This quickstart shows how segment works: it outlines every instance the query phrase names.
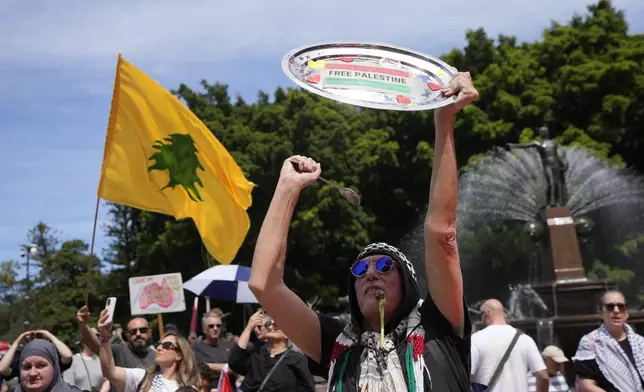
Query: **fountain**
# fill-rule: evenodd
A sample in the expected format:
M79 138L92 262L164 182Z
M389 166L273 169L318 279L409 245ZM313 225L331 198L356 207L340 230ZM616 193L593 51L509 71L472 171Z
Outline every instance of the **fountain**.
M524 221L524 229L536 242L539 257L540 281L532 286L546 304L553 316L595 312L595 304L587 300L613 286L609 281L590 281L586 278L580 250L578 235L585 236L591 232L595 223L589 216L592 212L600 209L609 210L635 204L641 205L644 198L644 184L641 178L630 172L617 169L576 146L559 152L557 144L549 138L548 132L545 127L539 131L544 141L524 144L510 144L511 151L497 149L478 161L462 176L459 197L459 230L496 221ZM599 222L604 226L611 222Z
M507 225L521 227L532 240L533 246L517 245L524 252L525 266L524 284L514 284L509 287L509 298L505 305L509 322L533 337L541 349L550 344L557 344L569 357L573 355L581 337L601 323L596 305L598 297L608 289L617 287L614 281L604 279L594 280L586 278L583 260L592 262L593 251L591 246L599 240L614 244L630 235L644 231L644 179L630 170L617 168L579 147L574 146L563 148L550 139L547 129L542 128L539 133L543 141L524 144L508 145L508 149L496 148L466 168L459 179L459 218L458 222L459 244L464 245L463 233L473 234L477 228ZM415 264L417 271L424 271L423 228L422 223L400 242L400 248ZM629 323L644 331L644 311L631 309ZM469 312L476 329L481 327L479 320L480 302L470 304ZM466 288L476 282L476 277L465 275ZM418 279L422 290L428 289L423 273ZM465 271L472 259L461 259Z
M519 284L511 287L508 314L510 323L531 335L541 347L556 343L569 355L573 355L580 338L600 323L596 302L602 292L615 287L615 282L608 280L591 280L586 277L580 244L596 229L635 233L642 230L641 221L637 221L637 227L614 218L629 213L632 220L641 215L636 210L644 205L644 181L633 172L616 168L578 147L562 149L550 137L546 127L539 130L542 141L522 144L508 144L509 149L497 148L471 165L460 177L458 232L498 222L512 222L522 224L525 232L534 240L540 274L529 284ZM644 312L631 309L629 323L644 326Z

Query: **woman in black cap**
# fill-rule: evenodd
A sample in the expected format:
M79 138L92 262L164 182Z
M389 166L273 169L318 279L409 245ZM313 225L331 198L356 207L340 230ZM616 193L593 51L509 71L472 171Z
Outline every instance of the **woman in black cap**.
M257 240L249 286L261 304L273 317L285 333L310 359L311 373L328 378L329 391L352 392L407 391L411 392L434 391L469 392L469 336L471 327L463 297L463 285L456 240L457 167L454 146L453 124L455 113L478 97L478 91L473 87L469 73L458 73L441 92L446 97L456 97L454 102L435 111L435 155L429 195L429 204L425 225L425 268L430 292L421 295L412 263L396 247L383 243L370 244L360 253L351 267L349 278L349 294L351 309L351 322L345 326L333 318L315 313L282 282L288 231L295 206L301 190L316 181L321 173L320 165L308 157L294 156L284 162L274 196ZM297 162L299 171L294 169L292 162Z

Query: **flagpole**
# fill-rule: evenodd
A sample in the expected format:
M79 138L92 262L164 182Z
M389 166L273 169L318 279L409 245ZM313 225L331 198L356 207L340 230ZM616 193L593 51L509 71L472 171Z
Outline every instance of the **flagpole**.
M91 242L87 268L87 281L85 290L84 297L85 306L88 306L89 295L89 291L91 286L91 282L93 270L93 263L94 249L98 215L100 203L100 197L97 197L93 226Z
M91 242L87 270L88 268L86 285L84 297L85 306L89 306L89 291L91 286L91 282L93 270L94 249L98 215L100 203L101 188L105 163L105 157L107 154L110 136L116 117L116 106L118 105L119 69L121 61L121 54L119 51L117 58L117 62L114 86L113 93L108 122L108 128L106 134L103 162L101 169L101 177L98 186L97 197Z

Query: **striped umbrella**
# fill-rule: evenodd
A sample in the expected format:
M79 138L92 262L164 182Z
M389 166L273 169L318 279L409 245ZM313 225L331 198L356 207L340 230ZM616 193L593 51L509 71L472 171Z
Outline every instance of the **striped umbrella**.
M183 284L183 288L194 293L195 295L208 297L230 302L239 303L258 303L255 297L248 287L248 282L250 275L250 267L235 265L217 265L206 270L197 275Z

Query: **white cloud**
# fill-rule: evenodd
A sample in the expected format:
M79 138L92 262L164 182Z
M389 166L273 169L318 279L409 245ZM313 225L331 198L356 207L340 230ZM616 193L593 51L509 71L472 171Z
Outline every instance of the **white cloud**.
M261 88L268 91L278 84L291 86L280 70L281 55L296 47L317 42L344 40L388 42L439 56L443 51L464 45L464 30L483 27L493 38L500 33L517 36L519 40L535 40L553 19L564 24L575 13L585 13L590 0L499 0L481 1L409 0L405 2L328 0L322 3L275 0L249 0L226 2L211 0L178 1L174 0L74 0L46 1L2 0L0 5L0 131L2 135L0 175L6 179L0 191L0 260L16 255L14 248L25 239L27 230L40 219L61 229L71 238L90 239L92 216L117 52L123 52L124 56L168 88L175 88L182 81L194 87L200 78L231 83L231 94L241 90L247 97ZM614 0L614 6L624 10L634 32L644 32L644 2L640 0ZM259 70L255 73L246 73L254 66Z
M38 89L55 103L62 97L110 96L118 52L170 89L182 82L195 85L201 78L224 81L234 87L241 80L243 89L256 84L264 89L267 84L235 69L255 67L276 71L269 76L279 75L281 56L293 48L317 42L345 40L386 42L438 55L451 48L463 46L465 29L484 27L491 37L502 33L516 36L521 40L535 40L552 19L565 23L575 13L585 13L590 0L536 0L531 2L512 0L466 0L457 4L451 1L410 0L406 2L328 0L323 3L251 0L227 2L200 0L181 2L170 0L101 0L95 1L75 0L31 2L5 0L0 9L0 73L0 104L17 99L34 106L33 89ZM615 7L627 10L627 16L636 31L644 31L644 3L640 0L614 0ZM271 84L288 84L286 78Z
M77 0L62 2L43 2L37 6L30 2L15 2L5 8L0 19L0 34L5 38L0 60L16 63L42 62L96 69L111 69L117 52L140 61L160 64L154 72L165 73L187 62L224 62L230 59L256 58L258 54L277 54L299 45L328 40L353 40L384 41L402 45L412 43L436 47L462 41L464 29L482 26L495 35L500 32L522 36L531 35L554 19L564 22L575 12L584 12L589 0L542 0L530 2L512 0L468 1L458 5L450 1L411 0L406 2L328 0L323 3L314 3L279 0L268 1L254 0L227 2L200 0L185 2L166 0L129 2L116 0L90 1ZM644 6L639 0L617 0L615 4L619 8L642 10Z

